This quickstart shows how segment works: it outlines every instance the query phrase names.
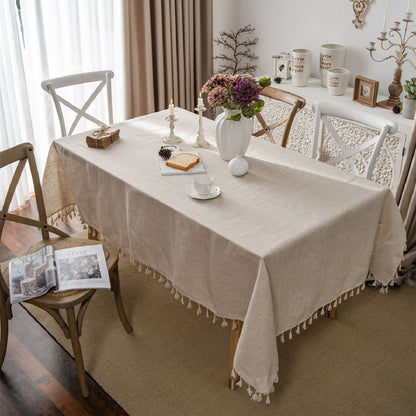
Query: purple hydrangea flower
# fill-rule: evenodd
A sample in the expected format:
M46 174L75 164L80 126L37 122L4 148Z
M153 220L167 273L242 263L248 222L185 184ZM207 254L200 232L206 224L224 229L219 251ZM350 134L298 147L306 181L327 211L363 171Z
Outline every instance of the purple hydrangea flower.
M216 86L208 95L208 101L211 106L214 107L220 106L224 104L227 100L228 96L228 92L227 88L220 86Z
M231 91L234 97L235 103L241 105L247 106L254 101L260 101L259 95L261 88L257 83L251 80L246 78L242 78L241 80L237 81L235 85L233 86Z

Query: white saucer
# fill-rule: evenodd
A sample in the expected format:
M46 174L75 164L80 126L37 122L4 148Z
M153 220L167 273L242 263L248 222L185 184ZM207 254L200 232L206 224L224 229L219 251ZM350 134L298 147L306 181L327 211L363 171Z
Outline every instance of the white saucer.
M203 195L198 194L193 185L188 189L188 194L193 198L202 200L211 199L218 197L221 193L221 190L219 186L214 186L211 188L211 192L209 194Z

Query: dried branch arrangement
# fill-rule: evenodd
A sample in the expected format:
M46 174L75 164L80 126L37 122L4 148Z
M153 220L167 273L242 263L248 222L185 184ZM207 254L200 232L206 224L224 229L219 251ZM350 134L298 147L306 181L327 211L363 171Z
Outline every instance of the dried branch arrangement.
M253 63L258 57L250 49L257 44L258 38L253 36L255 29L250 25L246 25L235 32L231 30L229 31L222 31L217 39L214 40L216 44L222 46L225 50L224 52L214 57L214 59L218 59L223 62L219 68L219 72L225 73L233 75L238 73L242 74L244 73L253 74L258 66Z

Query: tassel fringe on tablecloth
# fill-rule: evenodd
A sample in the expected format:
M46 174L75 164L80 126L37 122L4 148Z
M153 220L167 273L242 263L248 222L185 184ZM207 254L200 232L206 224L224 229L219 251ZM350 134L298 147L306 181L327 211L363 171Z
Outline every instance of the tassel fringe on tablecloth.
M147 276L151 277L168 289L176 301L177 300L188 309L195 309L197 315L204 314L206 318L212 319L212 324L219 322L221 327L228 327L231 323L232 329L238 328L235 320L224 317L220 317L204 306L188 297L187 299L174 285L168 278L160 273L155 269L133 258L130 253L112 241L104 237L100 234L96 233L96 237L117 247L121 256L129 257L131 264L135 265L140 273L143 272ZM288 339L292 341L294 334L300 334L301 330L306 330L308 325L312 324L314 320L318 319L319 315L324 316L326 311L330 311L349 298L359 294L366 287L366 283L364 282L358 286L345 292L326 304L316 309L314 313L306 320L293 327L288 329L276 336L282 344ZM270 391L266 393L262 393L257 391L246 382L247 388L247 392L252 400L260 402L265 398L265 404L270 405L270 396L275 390L273 384ZM53 225L60 219L64 221L68 218L72 219L73 215L79 215L75 205L60 211L52 220ZM370 271L365 281L372 281L371 286L376 287L380 287L379 291L384 294L388 293L388 286L394 286L394 278L387 286L380 283ZM240 380L235 384L242 388L244 381L240 376ZM274 383L278 383L278 377L277 373ZM233 377L237 376L233 368L232 373ZM85 222L80 218L85 228L86 228Z

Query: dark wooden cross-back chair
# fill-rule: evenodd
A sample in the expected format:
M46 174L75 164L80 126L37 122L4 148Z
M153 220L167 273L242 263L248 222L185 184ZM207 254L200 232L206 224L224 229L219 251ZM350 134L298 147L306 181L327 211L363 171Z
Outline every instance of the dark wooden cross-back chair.
M281 147L286 147L292 125L297 112L305 106L306 100L302 97L270 86L262 89L260 94L264 96L287 104L293 107L291 111L283 117L275 121L271 125L267 124L260 112L256 112L256 116L262 128L253 134L254 136L259 137L266 134L272 143L276 143L272 133L275 128L286 122L285 130L284 130L281 142Z
M32 246L21 255L34 253L46 245L51 244L57 249L97 244L97 241L73 237L47 223L43 196L35 159L33 146L29 143L24 143L0 152L0 169L8 165L18 162L0 213L0 240L6 221L15 222L40 229L42 240ZM40 297L35 298L25 301L47 311L57 322L63 331L66 338L71 339L79 379L83 396L88 397L88 390L79 338L81 334L83 319L88 305L96 290L72 290L64 292L56 293L50 292ZM9 206L27 161L33 181L39 219L26 218L9 212ZM12 318L12 313L8 283L8 262L0 264L0 316L1 328L0 351L0 369L3 364L6 352L8 337L8 320ZM103 244L105 256L111 282L111 289L114 293L117 308L119 317L126 331L130 333L132 329L126 317L121 297L118 270L118 251L114 248L107 244ZM65 310L66 314L66 321L60 312ZM56 238L50 239L50 233L56 234ZM77 306L78 313L74 312Z

